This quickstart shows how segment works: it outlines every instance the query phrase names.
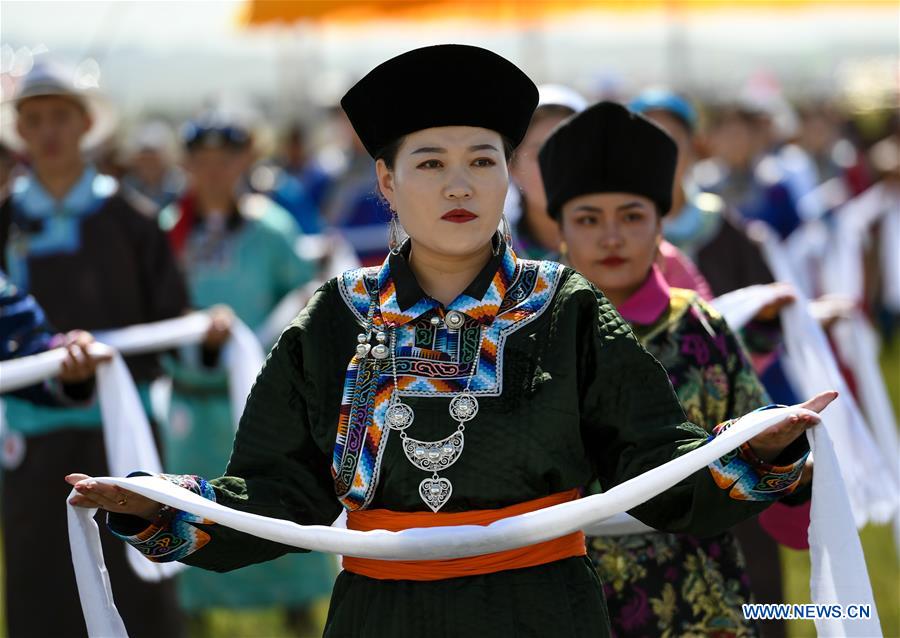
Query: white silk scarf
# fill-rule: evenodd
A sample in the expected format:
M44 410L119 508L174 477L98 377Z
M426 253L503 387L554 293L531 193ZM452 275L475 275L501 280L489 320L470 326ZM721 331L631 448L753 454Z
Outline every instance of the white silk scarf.
M784 336L786 355L783 359L786 374L794 389L802 396L812 396L820 392L833 389L838 390L841 396L828 408L829 432L832 439L856 524L859 529L869 522L886 524L897 515L900 492L897 476L892 470L896 462L885 458L889 451L879 447L871 433L877 430L867 423L841 373L824 331L809 311L810 302L798 288L795 292L796 301L781 310L782 330ZM773 274L778 281L795 283L794 273L785 248L773 232L754 229L763 240L762 246L763 254Z
M102 419L104 444L110 473L115 476L124 476L138 468L151 473L161 473L163 469L148 420L133 380L121 356L159 351L191 343L200 343L208 330L210 319L205 313L195 313L181 318L96 334L98 341L89 347L91 354L112 356L112 360L97 367L97 390ZM262 365L262 351L255 337L244 324L236 321L223 355L228 363L231 402L237 420L242 412L249 391ZM63 347L38 354L0 363L0 392L9 392L56 376L67 354ZM142 580L153 582L170 577L185 567L173 564L153 564L130 546L126 550L129 565Z
M781 408L746 415L740 422L702 447L617 486L607 492L533 512L503 519L486 526L470 525L411 529L395 532L380 530L362 532L319 525L304 525L229 509L157 477L97 478L100 483L116 485L181 510L258 537L309 550L388 560L437 560L480 555L538 543L585 529L641 504L706 466L788 415L803 412L796 408ZM812 518L810 530L811 560L813 564L813 601L817 604L869 604L873 615L867 620L830 619L817 621L819 636L881 636L880 627L858 536L849 514L849 504L825 428L820 426L807 432L818 461L814 478ZM96 510L68 506L70 543L79 591L89 635L120 638L128 636L114 603L93 516Z

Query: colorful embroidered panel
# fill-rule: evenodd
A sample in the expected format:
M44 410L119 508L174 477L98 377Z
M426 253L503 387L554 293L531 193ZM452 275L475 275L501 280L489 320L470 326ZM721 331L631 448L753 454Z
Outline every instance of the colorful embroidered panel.
M120 534L111 526L112 532L131 545L153 562L168 562L177 561L196 551L208 543L210 539L209 534L193 525L193 523L213 524L213 522L183 511L164 508L158 520L143 530L133 535ZM157 474L158 478L162 478L212 501L216 500L214 490L206 480L199 476L188 475Z
M395 329L397 380L400 396L449 397L465 388L471 374L470 390L477 395L498 396L502 393L504 345L508 336L539 317L549 306L556 290L563 267L555 262L517 260L512 250L507 249L500 266L483 298L478 300L463 294L444 309L436 300L425 297L406 310L400 309L387 260L381 268L366 268L345 272L338 282L342 297L364 327L373 299L377 299L372 318L374 328ZM377 485L381 458L389 432L383 420L393 391L390 359L379 361L371 357L361 359L354 354L346 374L332 467L336 493L348 510L366 508ZM434 315L442 317L449 311L464 313L465 321L458 330L450 330L443 323L434 326L430 320Z
M724 490L729 490L729 496L736 500L759 501L774 501L790 494L796 489L809 452L790 465L776 466L760 460L755 454L749 444L745 443L741 447L718 459L708 467L718 487ZM737 420L730 420L717 426L711 438L727 430Z

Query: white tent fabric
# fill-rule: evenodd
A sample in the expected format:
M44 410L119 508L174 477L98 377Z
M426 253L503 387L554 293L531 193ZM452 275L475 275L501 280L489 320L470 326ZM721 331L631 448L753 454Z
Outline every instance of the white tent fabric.
M480 555L538 543L579 530L639 505L715 460L798 409L784 408L754 413L706 445L603 493L549 508L497 521L487 526L474 525L410 529L398 532L377 531L361 532L325 526L306 526L229 509L156 477L98 478L101 483L116 485L212 521L266 539L311 550L387 560L435 560ZM812 447L826 459L814 474L814 505L810 536L813 563L815 604L870 604L874 616L869 622L832 620L817 625L821 636L876 636L881 634L859 540L850 518L838 515L850 509L836 462L829 462L828 433L820 426L809 436ZM69 505L70 544L85 618L90 636L127 636L114 604L92 516L96 511Z

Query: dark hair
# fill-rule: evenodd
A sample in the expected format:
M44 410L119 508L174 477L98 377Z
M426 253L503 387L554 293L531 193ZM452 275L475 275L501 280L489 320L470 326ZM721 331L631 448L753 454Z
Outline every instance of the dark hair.
M384 161L386 166L389 170L393 170L397 154L406 136L401 136L378 151L375 156L376 161L380 159ZM501 134L502 148L505 160L509 162L515 149L514 144L506 137Z

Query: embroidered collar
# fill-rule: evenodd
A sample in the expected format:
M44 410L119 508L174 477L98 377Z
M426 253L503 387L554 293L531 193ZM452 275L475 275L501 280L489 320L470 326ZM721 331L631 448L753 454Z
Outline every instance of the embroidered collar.
M657 265L653 265L646 279L639 289L617 308L621 316L630 323L649 325L658 319L670 304L670 288Z
M15 181L12 197L17 209L27 217L33 219L44 219L60 213L76 217L85 215L97 209L101 203L113 194L117 187L115 179L99 174L93 165L88 165L79 179L61 200L54 199L33 174L26 175Z
M378 272L379 303L382 319L389 325L394 327L406 324L427 312L434 310L441 314L450 311L460 312L485 325L490 325L496 316L509 286L514 278L517 266L517 259L513 250L501 241L498 254L492 257L463 292L445 308L436 300L427 295L418 284L407 260L409 250L408 246L398 255L389 255Z

